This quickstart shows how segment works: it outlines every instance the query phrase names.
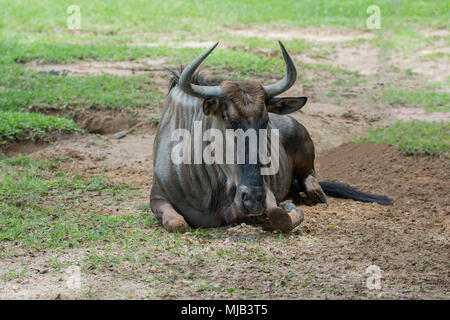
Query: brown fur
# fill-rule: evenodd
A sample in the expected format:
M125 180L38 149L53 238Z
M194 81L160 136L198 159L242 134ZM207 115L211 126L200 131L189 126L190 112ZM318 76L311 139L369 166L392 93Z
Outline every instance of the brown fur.
M261 84L254 82L246 82L224 81L221 85L223 91L221 101L223 110L226 116L231 123L238 123L245 120L252 124L253 124L262 118L263 121L268 119L268 114L265 105L265 93Z

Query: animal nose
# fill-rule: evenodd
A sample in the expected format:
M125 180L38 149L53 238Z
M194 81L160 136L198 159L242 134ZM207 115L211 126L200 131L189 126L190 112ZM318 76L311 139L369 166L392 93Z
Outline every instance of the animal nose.
M242 192L242 204L247 210L250 214L261 213L265 210L265 195L266 195L264 187L247 187Z

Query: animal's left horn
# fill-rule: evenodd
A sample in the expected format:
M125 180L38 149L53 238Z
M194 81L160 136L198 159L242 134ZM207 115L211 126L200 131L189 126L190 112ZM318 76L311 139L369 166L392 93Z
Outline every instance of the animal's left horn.
M263 86L268 99L282 93L287 90L295 83L297 75L296 69L292 60L281 41L278 42L281 48L286 67L286 74L284 78L276 83L271 85Z
M204 86L196 85L191 83L193 75L198 67L203 61L215 48L219 44L216 42L213 46L204 52L190 63L182 72L179 78L178 84L183 91L188 94L194 96L201 98L217 98L221 96L222 90L220 86Z

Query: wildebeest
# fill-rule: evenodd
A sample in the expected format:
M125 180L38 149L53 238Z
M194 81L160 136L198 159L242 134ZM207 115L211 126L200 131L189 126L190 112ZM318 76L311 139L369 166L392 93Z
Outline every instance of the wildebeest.
M218 42L194 60L179 73L172 71L173 77L155 139L153 153L154 175L150 198L150 208L166 230L173 232L185 232L188 226L197 227L213 227L236 222L248 216L266 214L273 228L285 231L291 230L303 221L303 211L298 209L288 212L279 205L289 193L304 192L313 203L327 203L326 195L369 202L391 203L385 196L371 195L361 192L342 184L316 181L314 169L315 152L313 143L307 129L293 118L286 115L302 108L307 101L307 97L275 97L291 87L297 79L297 73L294 64L282 43L279 42L286 67L286 73L283 79L271 85L265 85L252 81L225 81L212 85L196 76L196 69L218 44ZM181 128L190 132L194 130L194 122L201 123L204 130L214 128L223 132L227 129L244 130L279 129L279 171L272 175L261 175L261 163L259 157L257 163L225 164L212 163L174 164L170 155L175 143L171 138L174 131ZM247 140L245 144L246 156L250 147Z

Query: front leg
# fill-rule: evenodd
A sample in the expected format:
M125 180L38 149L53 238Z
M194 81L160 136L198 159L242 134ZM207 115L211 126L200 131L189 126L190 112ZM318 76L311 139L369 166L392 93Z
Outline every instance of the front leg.
M276 199L272 191L268 189L266 197L266 212L270 222L273 228L285 232L290 231L300 224L304 219L304 214L302 209L298 208L294 209L287 213L286 210L278 206Z
M150 206L152 211L157 219L161 222L163 226L167 231L172 232L185 233L188 229L188 225L184 218L177 212L170 202L164 199L158 198L151 198L150 202Z

